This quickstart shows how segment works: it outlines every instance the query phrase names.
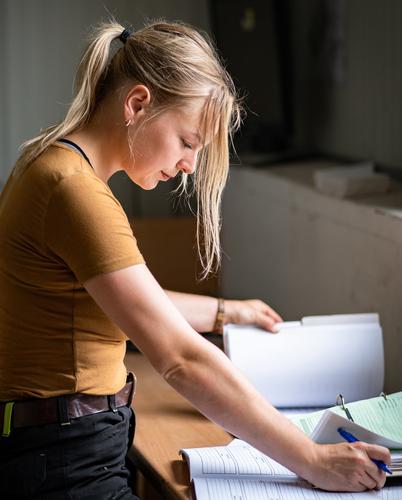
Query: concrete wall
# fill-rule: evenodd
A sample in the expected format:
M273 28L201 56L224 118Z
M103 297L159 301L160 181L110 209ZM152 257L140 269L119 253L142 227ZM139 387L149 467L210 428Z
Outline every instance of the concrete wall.
M401 390L402 374L402 310L400 301L402 296L402 275L399 268L402 258L402 189L380 197L362 198L354 200L341 200L318 193L312 185L312 171L326 165L319 163L260 170L246 167L233 168L224 199L223 247L225 254L222 279L223 296L245 298L261 297L275 308L288 320L297 320L306 315L365 312L379 312L384 334L386 373L386 391Z
M357 159L366 158L397 169L402 175L402 3L398 0L292 0L292 44L294 56L295 126L296 131L294 140L298 145L311 146L323 152L346 156Z

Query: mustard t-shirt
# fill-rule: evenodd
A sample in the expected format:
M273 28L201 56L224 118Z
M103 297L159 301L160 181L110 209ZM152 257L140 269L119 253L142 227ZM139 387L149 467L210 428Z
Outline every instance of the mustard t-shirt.
M83 283L91 277L144 262L123 209L110 190L95 174L89 163L77 152L58 142L42 154L19 176L11 176L0 196L0 401L34 397L47 397L76 392L101 395L116 393L124 384L127 377L124 362L126 336L100 309L83 287Z

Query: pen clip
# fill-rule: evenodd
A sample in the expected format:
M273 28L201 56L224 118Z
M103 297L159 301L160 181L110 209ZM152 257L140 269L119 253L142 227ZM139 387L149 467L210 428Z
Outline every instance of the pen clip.
M355 422L354 421L351 414L349 410L345 405L345 401L343 396L342 394L338 394L336 398L336 404L337 406L341 406L342 409L345 413L349 421L350 420L351 422Z
M380 394L380 397L383 397L386 402L388 400L387 395L383 390Z

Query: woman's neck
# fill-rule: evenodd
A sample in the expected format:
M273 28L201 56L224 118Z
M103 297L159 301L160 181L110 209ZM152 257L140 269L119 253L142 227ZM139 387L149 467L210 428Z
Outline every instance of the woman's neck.
M91 120L83 127L64 137L74 142L82 149L88 157L96 175L106 184L111 176L116 172L123 169L124 159L122 153L127 148L126 141L126 132L123 120L119 120L108 106L104 106L96 112Z

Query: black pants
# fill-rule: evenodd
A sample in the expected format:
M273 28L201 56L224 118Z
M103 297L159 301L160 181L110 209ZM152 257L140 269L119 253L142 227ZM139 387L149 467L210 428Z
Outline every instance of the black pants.
M9 500L100 500L113 499L130 500L139 499L133 493L130 487L130 473L125 464L127 450L132 442L135 424L134 414L129 407L120 407L116 412L108 411L71 420L71 425L62 426L58 423L26 428L13 429L9 437L0 437L0 497Z

